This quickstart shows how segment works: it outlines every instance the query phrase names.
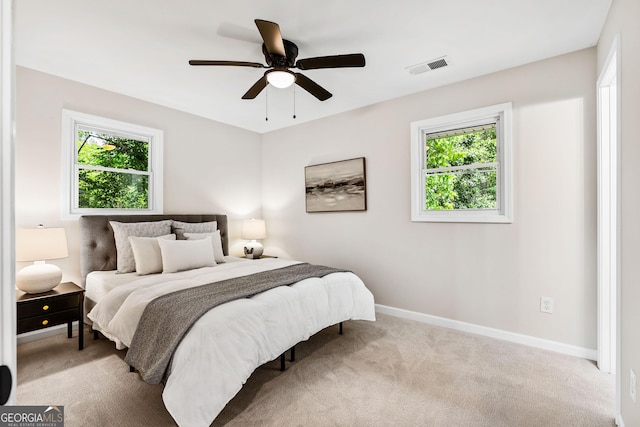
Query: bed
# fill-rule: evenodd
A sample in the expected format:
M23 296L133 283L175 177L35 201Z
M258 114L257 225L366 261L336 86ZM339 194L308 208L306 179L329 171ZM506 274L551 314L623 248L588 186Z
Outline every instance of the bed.
M125 360L138 370L141 378L150 383L163 382L163 403L179 426L209 426L258 366L282 356L286 351L324 328L350 320L375 320L373 296L355 273L276 258L249 260L230 256L226 215L140 215L84 216L80 218L81 240L81 270L85 292L85 312L92 327L114 342L118 349L127 349ZM130 271L131 255L122 247L124 240L129 242L134 253L134 271ZM201 266L197 261L205 262L212 255L215 262ZM174 343L165 349L164 340ZM168 220L171 233L165 234ZM162 265L157 267L158 255Z

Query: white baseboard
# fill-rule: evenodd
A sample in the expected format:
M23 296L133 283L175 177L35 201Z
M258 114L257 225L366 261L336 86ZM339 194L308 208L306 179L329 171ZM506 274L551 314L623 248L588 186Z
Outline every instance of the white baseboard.
M17 344L21 344L38 340L46 338L53 336L67 333L67 324L63 324L48 328L30 332L24 333L17 336ZM72 330L77 332L78 328L78 322L74 321L72 324Z
M516 333L492 328L435 316L378 304L376 304L376 312L390 315L457 330L476 334L547 350L596 361L598 352L594 349L590 349Z

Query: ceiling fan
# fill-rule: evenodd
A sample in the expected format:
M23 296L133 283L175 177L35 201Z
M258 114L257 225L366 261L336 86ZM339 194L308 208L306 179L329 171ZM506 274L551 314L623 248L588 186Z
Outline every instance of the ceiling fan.
M298 53L298 47L291 41L283 39L278 24L268 21L256 19L255 22L263 40L262 49L267 65L255 62L213 60L190 60L189 64L195 66L237 66L259 68L269 68L259 80L243 95L241 99L253 99L265 88L268 83L279 88L285 88L294 83L301 87L321 101L329 99L332 94L309 78L302 74L290 71L291 67L301 70L308 70L330 68L365 67L365 56L360 53L354 54L323 56L296 60Z

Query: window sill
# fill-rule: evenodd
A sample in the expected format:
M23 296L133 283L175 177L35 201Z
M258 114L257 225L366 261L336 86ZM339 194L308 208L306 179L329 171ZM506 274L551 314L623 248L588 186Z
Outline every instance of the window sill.
M501 214L496 211L493 214L491 211L487 212L475 211L458 212L448 211L434 211L430 212L412 213L411 222L443 222L466 223L512 223L513 221L512 215Z

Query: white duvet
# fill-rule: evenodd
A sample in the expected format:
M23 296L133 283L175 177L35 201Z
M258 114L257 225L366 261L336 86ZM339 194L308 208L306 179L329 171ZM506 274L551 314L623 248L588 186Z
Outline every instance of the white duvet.
M353 273L333 273L321 278L306 279L291 286L278 287L255 296L226 303L211 310L196 322L177 348L172 359L169 376L163 392L164 404L179 426L209 426L224 407L238 392L254 370L259 366L274 359L297 343L331 325L347 320L375 320L373 296L360 279ZM145 276L128 283L118 285L99 300L88 316L94 323L93 327L115 342L119 349L127 347L131 342L138 322L148 302L161 295L177 290L295 264L295 261L271 258L249 261L224 263L216 266L176 273Z

